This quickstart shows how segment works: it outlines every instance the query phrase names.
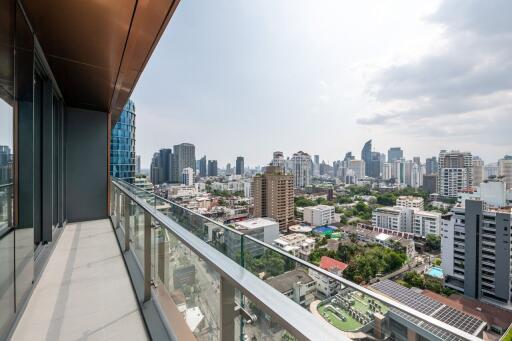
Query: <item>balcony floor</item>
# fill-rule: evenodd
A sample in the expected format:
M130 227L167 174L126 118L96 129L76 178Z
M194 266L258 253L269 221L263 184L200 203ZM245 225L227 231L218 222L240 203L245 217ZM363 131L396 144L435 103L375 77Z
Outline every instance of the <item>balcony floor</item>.
M148 339L134 293L127 272L109 220L105 219L71 224L66 226L33 293L13 335L12 340L144 340Z

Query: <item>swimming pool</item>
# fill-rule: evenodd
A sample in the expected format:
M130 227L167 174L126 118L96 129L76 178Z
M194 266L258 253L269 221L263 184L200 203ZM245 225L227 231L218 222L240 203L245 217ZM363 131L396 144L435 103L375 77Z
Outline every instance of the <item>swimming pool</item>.
M436 267L432 267L425 273L428 275L432 277L439 278L441 279L444 278L443 272L442 268Z
M319 226L313 229L313 233L320 234L331 234L334 230L335 232L336 228L329 226Z

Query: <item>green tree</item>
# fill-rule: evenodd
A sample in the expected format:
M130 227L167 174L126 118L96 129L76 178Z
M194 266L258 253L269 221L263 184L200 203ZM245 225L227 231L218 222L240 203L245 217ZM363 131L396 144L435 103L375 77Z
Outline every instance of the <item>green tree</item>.
M439 250L440 250L441 246L441 237L437 235L432 234L428 234L426 238L426 247L430 250L434 250L432 251Z

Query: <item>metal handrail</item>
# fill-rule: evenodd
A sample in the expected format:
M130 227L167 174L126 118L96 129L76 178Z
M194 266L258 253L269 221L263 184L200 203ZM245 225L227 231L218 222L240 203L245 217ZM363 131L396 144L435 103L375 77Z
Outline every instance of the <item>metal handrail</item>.
M170 204L183 209L193 215L199 216L231 232L239 234L244 238L248 239L255 243L259 244L296 262L303 266L313 270L339 282L349 287L365 294L371 297L418 319L433 325L455 335L471 341L481 341L482 339L452 326L431 316L427 315L407 306L388 297L366 288L308 262L290 254L272 245L268 244L249 235L241 233L235 229L203 216L195 212L176 203L128 183L120 180L123 185L132 187L141 190L162 200ZM115 182L120 181L116 179ZM224 255L224 257L229 258Z
M5 184L0 184L0 189L6 187L12 186L14 184L12 183L7 183Z
M297 306L297 304L232 260L187 230L160 211L128 190L115 180L111 182L134 202L157 221L203 260L213 267L220 276L239 290L260 308L268 314L283 327L299 339L310 340L316 339L350 341L342 332L322 319Z

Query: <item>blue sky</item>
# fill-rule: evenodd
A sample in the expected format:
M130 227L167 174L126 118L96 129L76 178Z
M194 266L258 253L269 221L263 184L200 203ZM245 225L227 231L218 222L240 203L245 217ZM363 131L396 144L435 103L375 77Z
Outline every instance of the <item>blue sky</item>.
M376 151L386 152L390 146L402 146L407 157L436 155L442 148L468 150L491 163L512 149L509 134L511 118L512 25L503 13L512 13L510 2L386 0L382 1L298 0L226 1L182 0L144 72L132 96L137 108L137 153L142 155L142 167L147 169L153 151L182 142L195 143L197 159L205 153L208 159L218 159L221 167L241 154L249 165L263 165L269 161L274 150L282 150L287 156L301 149L331 162L341 158L349 150L359 155L364 142L372 137Z

